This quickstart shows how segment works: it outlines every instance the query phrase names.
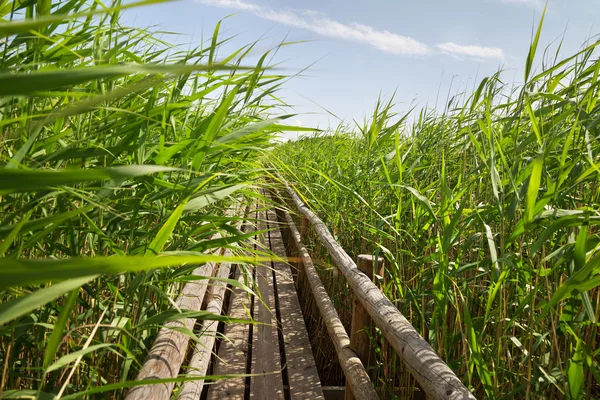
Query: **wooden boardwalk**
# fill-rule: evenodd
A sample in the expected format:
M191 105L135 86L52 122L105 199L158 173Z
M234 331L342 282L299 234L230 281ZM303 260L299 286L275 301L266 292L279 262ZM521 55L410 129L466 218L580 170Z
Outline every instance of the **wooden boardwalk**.
M240 247L229 247L221 251L222 255L258 255L261 261L251 264L207 263L191 273L204 278L187 282L176 302L178 308L193 311L205 310L229 318L224 322L187 318L170 322L161 329L136 380L164 380L133 387L127 393L126 400L158 400L176 398L186 400L248 399L263 400L345 399L374 400L380 398L367 372L372 360L370 339L367 333L377 327L409 369L428 399L475 399L461 382L373 282L373 258L361 255L358 267L335 241L321 220L304 205L288 186L286 190L263 192L266 199L242 210L239 206L229 211L244 221L240 227L251 238ZM310 225L345 279L354 296L351 331L346 331L303 242L306 229ZM315 306L310 316L317 319L330 338L348 387L322 387L314 357L310 339L297 292L310 294ZM412 388L397 388L402 398L423 399L423 392ZM296 205L302 228L298 229L287 208ZM195 332L192 341L188 332Z
M221 380L210 386L208 390L208 399L243 399L247 391L251 399L324 399L309 339L307 334L290 267L286 262L271 262L256 266L254 277L260 295L253 298L240 290L234 291L228 315L234 318L244 317L246 312L251 310L256 324L252 326L244 324L231 324L226 327L224 335L228 340L221 343L218 352L214 375L224 375L250 373L252 377ZM275 213L260 211L258 215L256 245L272 252L283 259L287 257Z

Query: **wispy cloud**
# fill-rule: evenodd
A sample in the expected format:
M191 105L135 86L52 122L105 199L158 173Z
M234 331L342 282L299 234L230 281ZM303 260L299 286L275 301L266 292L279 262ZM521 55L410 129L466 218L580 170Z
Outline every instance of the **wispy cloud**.
M501 0L502 2L526 6L531 8L538 9L540 10L544 8L545 2L542 0Z
M502 49L495 47L487 47L472 45L460 45L453 42L446 42L435 45L437 48L444 53L459 56L465 56L478 59L491 60L500 60L504 59L504 54Z
M416 39L398 34L385 30L378 30L370 26L356 22L352 23L343 23L312 10L276 10L267 8L258 4L239 0L198 0L203 4L252 13L258 17L284 25L309 31L325 37L356 42L366 44L389 54L421 56L433 53L434 49L430 46ZM446 42L433 46L443 53L458 56L466 56L479 59L497 60L503 58L503 52L500 48L465 45L461 45L451 42ZM506 1L536 1L534 0L502 0Z
M258 12L261 8L261 7L255 4L244 2L240 0L201 0L201 3L214 6L225 8L229 8L246 11L254 12Z
M363 43L369 45L387 53L403 55L423 55L431 52L430 47L423 43L410 37L400 35L384 30L378 30L372 27L358 23L346 24L332 19L310 10L276 10L268 9L257 4L236 0L199 0L204 4L250 12L258 17L289 26L304 29L326 37Z

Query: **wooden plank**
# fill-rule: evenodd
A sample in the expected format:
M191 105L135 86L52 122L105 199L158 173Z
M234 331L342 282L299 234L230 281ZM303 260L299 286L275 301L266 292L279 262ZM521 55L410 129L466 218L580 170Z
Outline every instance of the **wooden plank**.
M320 279L307 250L301 241L301 236L292 219L289 213L285 212L285 217L296 245L303 264L306 279L312 291L314 298L335 348L340 364L345 375L347 383L351 387L356 398L363 400L375 400L380 399L372 386L370 379L360 359L350 347L350 339L324 286Z
M324 400L323 394L309 338L307 333L290 266L282 262L275 262L274 267L276 274L276 283L284 342L291 399L307 399ZM279 257L286 258L286 253L280 229L269 230L271 249ZM268 212L269 228L272 229L277 222L275 212Z
M323 222L300 199L294 191L278 173L278 178L283 182L289 195L301 213L307 218L334 262L346 278L349 285L355 295L371 316L375 324L381 329L382 333L396 351L419 384L430 398L434 400L462 400L475 398L454 373L436 353L425 339L421 337L411 324L366 275L359 271L353 260L335 240Z
M277 331L277 323L275 315L275 305L273 281L273 272L270 265L266 263L261 263L256 268L256 276L257 288L263 300L255 299L254 318L257 323L253 329L252 356L252 375L250 397L255 400L268 400L283 399L284 395L280 359L280 349ZM266 213L260 212L258 230L266 230ZM268 238L265 233L259 234L260 242L264 249L268 249Z
M246 371L250 331L250 324L229 323L224 326L224 339L220 345L213 373L215 375L244 375ZM218 380L210 386L208 392L208 400L219 400L224 399L243 400L245 393L245 377ZM247 292L237 286L232 292L229 303L228 316L237 319L251 319L250 313L252 298ZM252 277L245 275L242 271L240 265L236 269L235 278L240 284L245 285L248 278L248 286L253 287ZM256 211L252 215L256 218Z
M186 372L188 375L199 376L206 376L212 358L219 322L214 320L204 320L198 335L199 341L195 344L190 362ZM206 298L206 311L218 315L222 315L223 305L227 289L227 285L223 280L229 278L232 266L231 263L223 263L219 265L218 271L215 275L217 279L211 279L210 284ZM195 380L185 382L179 394L178 399L183 400L191 400L200 399L204 385L204 380ZM247 224L241 229L249 233L253 232L254 228L252 224ZM228 257L232 256L232 250L226 249L222 255ZM249 215L250 205L243 216ZM236 225L240 227L242 220ZM254 211L252 215L256 214Z
M156 339L142 367L135 380L170 378L177 377L187 349L189 338L187 334L171 329L181 327L193 330L196 321L195 317L186 319L167 322L164 327L160 329ZM199 311L201 307L209 280L199 280L186 283L176 303L180 309ZM127 394L126 400L170 399L175 382L133 387ZM215 263L208 263L194 270L192 275L199 276L211 276L215 267Z
M218 321L212 320L204 320L199 335L199 341L195 344L190 364L186 372L188 375L201 376L206 376L211 359L216 338L218 325ZM211 280L211 286L208 291L206 311L219 315L221 314L224 299L227 286L225 282L217 280ZM193 400L200 399L204 384L204 380L194 380L185 382L179 395L178 399L183 400ZM216 277L220 279L225 279L229 278L231 267L231 263L223 263L219 267ZM231 251L227 250L223 256L232 256Z
M189 335L172 329L184 327L192 331L196 322L196 318L188 318L181 320L169 321L159 331L157 336L143 365L136 378L137 381L149 379L161 379L177 377L186 354L189 341ZM176 305L178 309L197 311L201 309L208 284L208 280L197 280L186 283L176 301ZM170 399L175 382L169 382L160 384L137 386L129 390L125 398L127 400ZM192 276L212 276L216 263L208 263L192 271ZM240 209L234 205L225 212L227 216L234 216ZM216 240L222 236L218 233L211 238Z
M221 342L213 374L216 375L241 375L246 373L249 333L249 324L233 323L225 324L224 333L225 339ZM210 386L208 392L208 400L214 400L227 398L240 400L244 399L245 386L245 377L234 378L219 380ZM235 288L231 296L229 311L228 316L232 318L237 318L250 319L250 312L251 298L245 291L239 288ZM239 283L244 284L244 276L239 267L236 270L236 279Z

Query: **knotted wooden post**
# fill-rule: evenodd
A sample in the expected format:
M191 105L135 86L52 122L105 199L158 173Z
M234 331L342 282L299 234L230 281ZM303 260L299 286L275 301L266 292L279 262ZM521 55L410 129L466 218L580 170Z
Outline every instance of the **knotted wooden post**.
M369 336L372 335L373 322L369 314L359 301L356 295L352 295L352 319L350 337L350 347L359 357L367 372L373 364L374 354ZM369 277L372 281L374 277L375 258L371 255L359 255L357 261L357 266L359 270ZM346 400L354 400L355 398L349 386L346 384ZM384 259L382 257L378 257L377 262L378 269L382 269Z

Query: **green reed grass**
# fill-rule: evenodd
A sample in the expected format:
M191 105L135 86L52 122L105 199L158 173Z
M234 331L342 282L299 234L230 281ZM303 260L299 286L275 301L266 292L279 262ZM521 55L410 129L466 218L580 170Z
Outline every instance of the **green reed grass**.
M151 30L122 26L118 18L123 9L150 3L104 3L80 0L0 1L0 258L0 391L3 397L79 398L101 393L103 397L121 398L133 380L162 322L190 314L169 311L184 279L200 262L219 261L209 250L229 245L246 237L235 226L238 219L224 215L231 200L258 197L254 187L261 170L256 156L269 146L274 133L288 129L276 116L283 118L275 92L286 77L268 69L263 57L256 68L246 66L256 42L224 55L218 25L209 41L184 50L158 38ZM198 318L220 318L206 313L196 313ZM223 239L209 240L218 231Z
M593 398L600 396L600 355L598 333L600 298L599 174L600 170L600 63L595 43L585 45L575 56L564 59L545 57L539 74L533 69L541 23L525 64L525 85L512 92L502 83L500 73L484 79L470 96L457 96L443 115L423 109L414 120L392 114L393 102L379 102L371 119L355 131L342 127L331 134L306 137L279 146L271 159L332 229L342 246L352 255L376 253L387 257L383 290L478 398L512 399ZM390 391L410 381L405 372L383 348L378 348L378 369L372 373L379 386Z

